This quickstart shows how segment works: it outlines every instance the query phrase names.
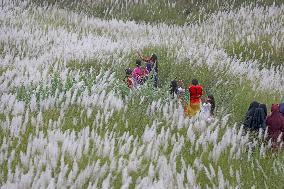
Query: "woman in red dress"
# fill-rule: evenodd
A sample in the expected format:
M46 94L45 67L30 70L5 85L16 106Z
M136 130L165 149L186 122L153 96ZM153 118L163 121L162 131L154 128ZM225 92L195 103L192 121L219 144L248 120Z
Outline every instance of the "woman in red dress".
M189 87L190 99L187 112L189 117L195 116L200 110L201 104L201 97L203 92L203 88L202 86L198 84L198 80L193 78L192 83Z

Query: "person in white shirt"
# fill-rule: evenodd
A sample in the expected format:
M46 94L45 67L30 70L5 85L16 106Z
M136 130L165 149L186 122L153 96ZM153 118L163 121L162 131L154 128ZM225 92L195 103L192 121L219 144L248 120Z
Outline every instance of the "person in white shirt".
M201 108L200 115L201 118L206 120L209 121L213 118L215 107L215 100L213 95L208 95L208 96L205 100L205 101L202 106Z

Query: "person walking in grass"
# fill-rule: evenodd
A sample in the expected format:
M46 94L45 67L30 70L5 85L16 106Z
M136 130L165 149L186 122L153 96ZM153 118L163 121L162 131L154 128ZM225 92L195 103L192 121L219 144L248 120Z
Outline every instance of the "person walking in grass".
M157 88L158 84L158 62L157 55L155 54L153 54L149 57L147 57L143 55L138 52L137 53L140 59L144 61L145 63L146 61L146 69L147 69L149 73L153 70L154 71L153 76L154 74L154 87Z
M272 148L275 150L278 149L280 142L283 142L284 140L284 118L283 116L279 110L279 105L277 104L273 104L271 108L271 114L267 117L266 122L266 124L268 128L268 139L271 140L272 144Z
M144 61L145 63L146 61L146 67L149 72L151 72L154 68L154 71L156 67L156 69L158 68L157 55L155 54L153 54L149 57L143 55L138 52L137 53L140 59Z
M265 122L267 115L267 109L265 104L261 104L255 101L253 101L250 105L248 110L245 116L244 124L244 128L247 130L253 131L254 132L258 132L260 128L261 129L265 130L266 125Z
M173 100L175 96L176 95L178 94L178 84L176 80L177 79L175 79L171 81L170 88L170 93L172 97Z
M189 102L188 107L187 113L189 117L195 116L200 110L201 104L201 98L203 91L203 87L200 85L199 84L197 79L193 79L191 84L188 89L189 90L190 98Z

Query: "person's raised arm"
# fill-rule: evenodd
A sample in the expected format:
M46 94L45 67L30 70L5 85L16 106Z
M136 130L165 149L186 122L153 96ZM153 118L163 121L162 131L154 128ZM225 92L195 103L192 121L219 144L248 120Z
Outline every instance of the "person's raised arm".
M137 51L138 57L142 60L146 62L149 61L150 58L143 55Z

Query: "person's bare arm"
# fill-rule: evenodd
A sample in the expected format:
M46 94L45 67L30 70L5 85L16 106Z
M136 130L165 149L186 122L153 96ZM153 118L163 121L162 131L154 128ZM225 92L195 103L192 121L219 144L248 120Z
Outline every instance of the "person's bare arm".
M138 52L137 53L139 58L146 62L149 61L149 57L147 57Z

